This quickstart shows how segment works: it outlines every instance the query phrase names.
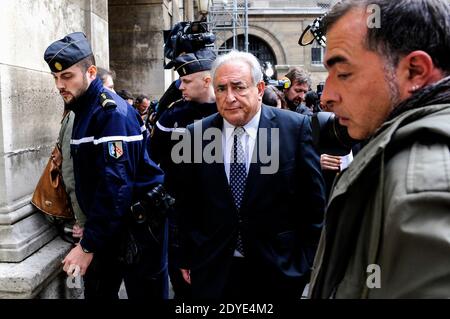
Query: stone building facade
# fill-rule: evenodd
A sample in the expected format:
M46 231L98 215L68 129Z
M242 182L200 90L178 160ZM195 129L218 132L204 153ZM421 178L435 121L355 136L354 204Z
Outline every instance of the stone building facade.
M43 57L46 46L67 33L75 31L84 31L91 40L94 52L100 66L109 67L108 38L102 35L108 32L107 1L64 0L58 1L46 1L7 0L1 1L0 16L2 47L0 54L0 298L50 297L59 291L64 280L60 274L61 259L70 246L55 237L55 231L40 213L37 213L29 203L31 195L55 142L63 109L63 105Z
M44 51L49 44L69 33L82 30L90 40L98 66L109 68L110 64L109 9L115 5L149 5L149 9L161 15L161 19L153 23L157 25L166 19L174 6L178 10L178 2L162 0L137 1L77 0L1 0L0 5L0 38L2 42L0 53L0 298L50 298L77 297L78 289L67 289L78 287L76 282L69 283L61 272L61 261L70 248L69 244L58 238L55 230L40 213L36 211L30 203L31 195L55 143L63 110L63 103L55 87L53 79L43 58ZM149 37L142 40L152 46L151 52L159 45ZM147 30L144 25L140 29Z
M248 17L249 51L255 50L258 58L258 51L269 51L268 56L272 55L272 64L275 68L277 78L281 78L288 72L289 68L297 66L305 69L311 74L313 85L313 90L321 82L325 81L326 75L326 71L322 64L324 49L317 45L303 47L298 44L298 40L303 30L316 18L324 14L331 4L331 1L319 0L279 0L275 1L259 0L249 0ZM232 37L232 33L228 31L228 36L222 34L215 46L218 48L222 47L227 38ZM244 29L238 29L237 34L243 38ZM215 1L216 4L222 1ZM243 46L238 47L243 50Z
M266 42L268 46L272 48L276 60L275 67L277 72L276 77L281 78L288 72L289 68L297 66L306 69L311 75L314 90L320 82L325 81L327 73L322 63L322 59L314 60L312 55L313 50L323 58L323 48L317 45L303 47L298 44L298 39L305 28L316 18L324 14L332 1L314 0L299 1L293 0L268 1L262 0L250 1L249 16L249 35L254 35ZM314 57L319 57L316 53Z
M76 290L68 289L68 283L61 272L61 260L71 247L57 236L56 231L30 203L31 195L55 143L64 106L43 57L46 47L52 42L71 32L83 31L91 41L98 66L110 68L116 72L115 85L117 89L128 89L134 93L145 93L154 98L160 97L166 88L176 76L173 70L163 70L163 30L168 29L178 21L198 19L196 1L189 0L1 0L0 5L0 36L2 43L0 54L0 298L33 298L76 297ZM313 75L315 83L323 81L325 72L322 66L310 64L310 48L298 47L297 40L303 28L323 11L319 1L269 1L249 0L249 34L272 50L280 78L290 66L298 65L307 68Z
M182 20L197 20L202 16L198 14L197 1L191 0L166 1L152 0L109 0L109 28L110 62L111 69L115 71L116 75L115 86L120 89L127 89L135 94L144 93L153 98L159 98L177 75L172 71L163 69L164 58L163 51L163 37L162 30L170 29L174 24ZM322 48L300 47L297 42L302 30L317 17L323 14L330 5L331 0L278 0L274 1L260 0L248 0L249 7L248 12L249 27L248 32L251 38L257 41L254 45L267 47L272 51L275 61L276 74L278 78L284 77L290 67L299 66L308 70L312 75L314 89L319 82L325 81L326 73L321 61L313 61L311 54L312 50L323 52ZM220 47L228 38L217 40L216 46ZM233 1L214 0L214 2L228 3L228 9ZM244 30L240 29L237 34L242 34ZM245 2L238 0L239 4Z

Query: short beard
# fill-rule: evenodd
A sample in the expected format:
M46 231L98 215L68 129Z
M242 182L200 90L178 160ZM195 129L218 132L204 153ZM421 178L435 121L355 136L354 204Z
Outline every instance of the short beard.
M73 111L76 107L77 103L77 99L76 97L72 97L74 98L69 102L65 102L64 105L64 109L67 110L71 110Z
M72 100L68 102L64 102L64 109L67 110L75 110L78 104L78 102L81 96L83 96L86 92L88 88L88 82L86 77L83 77L83 84L81 89L80 89L76 92L75 93Z

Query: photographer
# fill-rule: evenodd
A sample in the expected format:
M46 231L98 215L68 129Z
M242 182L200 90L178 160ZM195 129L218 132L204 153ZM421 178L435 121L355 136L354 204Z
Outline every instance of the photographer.
M148 112L148 108L150 107L150 100L148 96L143 94L141 94L137 96L135 102L135 108L139 113L143 121L144 121L146 117Z
M295 68L290 69L286 76L290 81L290 86L284 89L285 98L288 105L288 108L292 111L297 111L297 108L301 105L305 98L305 94L310 90L311 83L311 79L306 71L298 67L293 67Z
M353 159L353 157L360 149L360 143L349 136L346 128L339 124L339 120L334 113L326 111L322 112L313 113L312 120L313 142L320 155L320 164L325 182L327 199L331 192L333 183L336 177L345 169L349 166ZM329 110L326 105L322 109Z
M346 127L351 138L368 140L348 169L342 173L336 183L328 203L325 224L314 265L309 294L313 298L387 299L400 298L448 298L450 289L450 256L449 252L450 214L450 177L448 173L450 165L450 61L448 57L450 50L450 3L440 0L348 0L337 3L323 19L322 33L326 36L327 48L324 63L329 73L321 99L339 116L339 122ZM371 26L373 6L378 10L377 22L381 27Z

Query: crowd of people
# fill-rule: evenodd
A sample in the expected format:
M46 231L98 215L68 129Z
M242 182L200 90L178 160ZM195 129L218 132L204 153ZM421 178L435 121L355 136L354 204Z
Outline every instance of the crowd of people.
M65 105L59 141L63 155L62 175L76 218L72 236L79 240L63 260L63 269L70 276L83 275L85 298L117 299L122 280L131 299L167 299L170 279L176 299L188 300L298 300L307 293L310 298L448 298L450 294L450 60L450 3L439 0L346 0L334 5L321 22L327 45L324 63L329 73L322 91L311 91L311 78L305 70L295 66L285 76L289 81L281 88L266 86L258 59L250 53L234 51L218 56L208 47L178 54L170 63L179 76L156 104L143 94L135 96L126 90L114 91L114 73L97 67L89 42L83 33L72 33L50 45L44 55ZM336 113L336 120L357 143L345 155L321 153L313 138L313 118L324 111ZM380 7L380 28L368 27L369 4ZM168 197L175 199L162 208Z

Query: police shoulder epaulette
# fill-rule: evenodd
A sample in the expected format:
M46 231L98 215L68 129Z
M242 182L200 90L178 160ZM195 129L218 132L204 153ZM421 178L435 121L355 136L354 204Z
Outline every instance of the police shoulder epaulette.
M172 108L174 106L180 102L183 102L184 101L182 97L181 99L179 99L171 103L167 108L168 109Z
M113 108L117 107L117 105L115 101L113 99L110 94L106 92L102 92L100 95L100 103L103 109L107 110L108 109L113 109Z

